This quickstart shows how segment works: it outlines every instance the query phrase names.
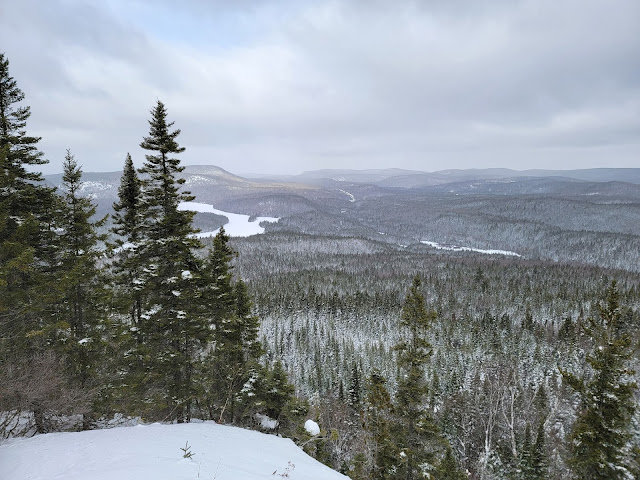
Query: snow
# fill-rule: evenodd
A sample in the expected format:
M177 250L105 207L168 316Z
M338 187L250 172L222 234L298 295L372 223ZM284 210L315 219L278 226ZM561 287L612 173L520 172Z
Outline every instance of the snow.
M316 436L320 434L320 428L318 424L314 421L310 419L309 419L305 422L304 426L305 430L312 436Z
M455 246L445 246L438 243L430 241L422 240L421 243L432 247L437 249L458 252L466 251L484 254L497 255L501 255L521 257L521 255L515 252L503 250L487 249L478 249L469 247Z
M182 202L177 209L182 210L186 210L204 213L212 213L227 217L229 221L224 227L227 234L233 237L247 237L253 235L264 233L265 229L259 225L262 222L267 222L276 223L280 219L276 217L256 217L254 221L249 221L250 215L245 215L226 212L216 209L212 205L195 202ZM199 238L203 238L213 236L218 233L219 229L218 230L207 232L201 232L196 235Z
M355 198L353 194L352 194L347 191L340 189L338 190L349 197L350 197L349 201L353 203L355 202Z
M273 419L266 415L260 414L256 414L256 417L260 422L261 427L266 429L273 430L277 428L279 424L278 420Z
M335 480L347 478L308 456L290 440L253 431L208 422L171 425L154 424L70 433L53 433L27 438L10 439L0 446L0 479L52 480L56 479L75 480L138 480L142 479L165 480L209 479L224 480L246 480L278 478L288 470L293 480ZM192 458L184 458L183 450L187 442Z

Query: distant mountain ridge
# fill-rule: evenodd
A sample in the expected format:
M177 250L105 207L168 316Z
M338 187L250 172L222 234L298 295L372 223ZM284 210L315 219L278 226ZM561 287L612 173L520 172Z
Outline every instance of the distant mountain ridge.
M339 169L326 169L307 171L297 175L280 176L276 175L256 175L251 178L266 178L273 180L303 182L309 182L315 184L325 184L332 182L368 183L387 187L414 188L450 183L460 181L534 177L545 178L554 177L593 182L607 182L614 181L640 184L640 168L602 168L563 170L550 170L540 169L518 170L503 168L465 169L452 169L430 172L391 168L387 169L367 169L361 170Z

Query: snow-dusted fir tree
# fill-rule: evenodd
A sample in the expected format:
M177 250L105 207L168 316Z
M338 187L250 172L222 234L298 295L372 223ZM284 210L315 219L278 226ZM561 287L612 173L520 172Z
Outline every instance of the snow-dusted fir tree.
M6 421L12 417L8 412L32 412L36 430L41 433L47 431L46 416L63 411L72 402L61 387L69 391L60 360L51 349L49 341L55 321L51 313L58 298L54 289L57 260L57 230L59 197L55 193L55 189L45 186L42 175L34 168L47 162L38 148L39 137L30 136L27 131L27 121L30 116L30 107L22 104L25 96L9 72L9 60L0 52L0 333L0 410L6 412L0 425L0 436L5 427L12 428Z
M374 370L369 377L367 388L366 409L366 428L371 436L370 440L372 453L372 465L368 476L373 480L387 480L395 478L398 468L398 448L392 437L393 409L390 395L386 387L386 380L378 370Z
M59 290L60 297L56 309L57 316L63 327L62 348L66 356L67 366L73 381L82 389L96 388L96 367L102 360L103 348L102 323L106 319L107 299L106 280L98 266L98 258L102 255L100 243L105 240L105 235L98 233L98 229L106 222L108 216L95 220L96 206L91 199L81 195L82 169L68 149L63 164L62 205L60 228L60 270L57 284L51 287Z
M113 205L113 225L112 232L118 236L116 240L120 247L125 243L134 244L139 237L142 217L141 200L141 183L134 166L130 154L127 153L118 191L118 199Z
M425 374L425 367L433 350L427 339L427 332L437 317L437 313L426 309L420 277L416 275L404 302L401 315L400 324L404 339L394 347L398 354L397 360L399 371L397 391L395 401L395 411L397 416L395 442L399 449L398 477L409 480L426 478L434 472L446 444L427 407L428 386Z
M215 420L235 423L239 413L237 407L240 393L247 381L260 371L257 362L262 353L262 347L258 339L259 321L251 312L251 304L245 284L240 280L233 282L231 261L236 254L229 245L229 237L222 227L214 238L213 244L205 261L203 271L202 301L203 313L207 317L213 332L213 340L209 354L205 361L203 378L206 402L209 413Z
M115 235L114 244L114 259L112 266L115 287L114 292L114 300L118 310L128 313L129 321L126 329L138 342L142 342L141 333L142 283L140 278L142 267L138 253L140 233L143 217L141 205L141 183L134 166L131 156L127 153L118 191L118 200L112 204L114 212L112 216L113 224L111 231Z
M144 378L145 390L153 397L150 403L155 411L180 422L189 420L196 391L194 372L201 348L209 341L210 331L206 321L197 307L199 300L198 279L200 263L195 254L202 244L193 235L197 231L191 226L194 212L179 210L179 203L193 199L189 192L179 191L184 179L177 177L183 170L178 159L172 156L184 151L177 141L180 130L171 130L173 122L167 122L167 112L163 103L159 101L151 111L150 130L139 146L148 151L144 165L140 170L142 185L141 208L144 215L140 226L137 253L143 266L140 277L143 301L140 327L144 338L143 361L148 375Z
M56 196L53 189L45 186L41 174L32 168L47 163L37 145L41 138L27 135L26 125L30 115L30 107L21 104L25 96L9 72L9 60L0 52L0 313L0 328L5 334L0 337L0 362L12 355L29 355L34 344L43 339L41 335L25 335L30 331L42 331L44 319L43 311L47 309L46 273L56 264L53 255L55 248L55 208Z
M633 350L630 336L621 323L621 312L618 289L615 280L607 290L606 304L598 306L598 317L588 319L584 329L593 342L593 351L587 355L586 361L591 368L591 375L579 376L562 370L563 377L579 396L580 401L577 418L569 437L571 457L568 462L576 478L584 480L629 480L634 477L630 472L628 442L631 436L631 421L636 407L634 403L634 393L636 385L632 378L634 371L629 368L629 363Z

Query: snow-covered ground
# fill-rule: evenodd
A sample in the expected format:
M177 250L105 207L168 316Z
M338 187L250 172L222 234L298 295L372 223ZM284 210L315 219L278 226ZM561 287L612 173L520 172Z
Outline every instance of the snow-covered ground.
M487 249L487 250L468 247L456 246L446 246L430 241L423 240L420 242L437 249L458 252L466 251L484 254L497 255L502 255L520 257L522 256L516 252L501 250Z
M143 479L162 480L243 480L289 478L293 480L337 480L346 478L307 455L289 439L209 422L174 425L153 424L71 433L53 433L27 438L11 439L0 445L0 479L33 480L139 480ZM193 454L192 458L185 458L183 449Z
M233 237L247 237L253 235L264 233L265 229L259 225L262 222L278 222L280 218L274 217L256 217L253 221L249 221L250 215L245 215L226 212L216 209L212 205L195 202L182 202L177 209L182 210L187 210L205 213L212 213L227 217L229 221L224 227L227 234ZM207 232L201 232L197 234L197 238L203 238L213 236L217 234L219 230Z

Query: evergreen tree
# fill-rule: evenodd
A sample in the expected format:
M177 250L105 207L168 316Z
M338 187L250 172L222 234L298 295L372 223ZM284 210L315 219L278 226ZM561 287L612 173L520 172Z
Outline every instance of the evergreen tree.
M374 370L369 377L367 399L367 417L366 427L371 436L373 463L369 478L373 480L385 480L395 478L398 466L398 449L393 440L391 430L393 407L390 395L386 387L386 381L378 370Z
M42 192L39 184L42 180L42 174L27 167L41 165L49 163L42 158L43 153L38 150L37 144L41 138L27 135L25 128L30 114L30 106L17 106L25 97L24 93L19 89L15 80L9 74L9 60L0 52L0 149L8 146L2 166L5 174L10 177L14 188L11 206L14 211L22 211L36 207L47 207L36 200L43 200L38 194ZM24 203L27 199L34 203L29 204ZM44 200L48 200L45 195Z
M0 370L6 373L4 385L9 388L12 383L23 385L36 376L37 357L50 348L48 334L52 328L52 306L56 303L55 290L50 288L50 276L56 268L56 225L59 199L55 193L55 189L46 187L41 174L32 168L46 163L37 147L40 138L27 135L26 124L30 114L30 108L21 104L25 96L9 73L9 60L0 52L0 333ZM41 384L38 395L32 390L26 390L22 402L5 406L33 412L37 431L46 432L44 414L48 397L54 393ZM24 368L8 368L21 364Z
M146 372L143 388L151 398L147 399L152 411L162 411L164 418L174 419L180 422L189 421L196 392L194 372L201 350L209 340L210 330L198 307L199 301L198 277L201 263L194 253L201 245L192 226L193 212L179 209L180 203L194 199L188 192L180 192L179 188L185 180L176 176L183 170L178 159L170 156L185 151L178 144L176 139L181 130L170 130L174 122L167 122L167 113L164 105L159 100L151 113L149 136L144 137L141 147L148 151L143 168L141 208L144 215L139 234L137 254L143 265L140 281L143 305L140 317L140 328L144 343L139 352Z
M278 425L276 431L281 434L291 436L296 434L296 430L300 428L300 420L308 413L309 407L308 403L304 400L296 399L294 386L289 383L288 376L281 362L277 360L274 365L270 368L260 381L261 385L258 391L258 395L263 405L262 413L277 421Z
M444 457L438 466L434 476L435 480L465 480L469 477L459 469L451 448L447 448Z
M530 480L546 480L548 477L548 463L545 440L544 420L539 423L535 444L532 446L531 461L532 466Z
M426 337L428 329L437 317L437 313L427 311L421 291L421 279L416 275L403 305L400 323L406 338L395 346L398 356L399 377L395 405L398 420L396 438L402 460L400 467L402 477L411 480L425 477L436 465L436 454L441 453L443 448L443 441L435 424L426 407L428 391L424 368L433 350Z
M598 304L599 318L589 318L584 329L593 342L594 348L586 359L592 371L592 376L578 376L565 371L561 371L564 378L580 397L580 404L577 418L569 437L571 454L569 464L577 478L588 480L619 480L631 478L629 468L626 447L631 435L630 426L635 409L633 396L637 385L631 380L635 372L628 367L632 352L631 336L624 332L620 323L621 314L618 289L614 280L608 289L605 305Z
M354 361L352 366L351 373L351 382L350 387L348 391L348 405L358 413L361 409L361 387L360 374L357 362Z
M257 361L263 353L262 347L258 339L259 320L251 312L251 304L245 284L240 279L233 285L231 260L237 255L229 245L229 237L222 227L215 237L204 267L203 305L213 331L213 345L205 363L206 398L210 416L219 421L236 422L238 412L236 406L240 392L247 381L260 371Z
M20 106L25 96L9 73L9 60L0 52L0 318L2 329L9 337L4 335L0 347L1 357L28 354L35 342L43 342L43 335L31 335L27 337L27 332L39 332L49 323L47 311L52 300L45 285L47 275L55 265L54 253L56 246L55 222L57 198L53 189L44 186L42 175L31 168L46 163L37 147L40 138L29 136L26 132L26 123L30 115L30 106Z
M138 240L142 214L141 207L141 183L135 170L131 156L127 154L118 191L118 201L113 203L113 225L112 232L118 236L117 241L120 247L125 243L134 244Z
M91 222L97 208L90 198L80 196L82 170L68 149L63 164L63 207L61 216L60 269L59 281L56 286L60 291L60 299L57 309L58 318L66 325L63 338L63 348L72 380L82 389L95 388L97 383L95 379L103 351L102 324L106 316L106 280L97 265L98 260L101 255L100 244L107 237L98 233L98 229L105 224L107 217Z
M262 344L259 340L259 331L260 323L258 317L252 313L252 304L247 289L246 284L240 279L234 285L235 312L241 321L242 327L242 344L246 362L249 363L256 361L264 354L264 349Z

